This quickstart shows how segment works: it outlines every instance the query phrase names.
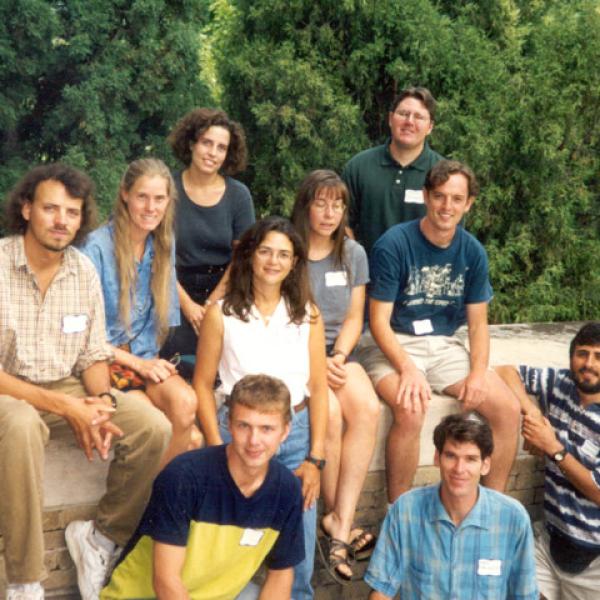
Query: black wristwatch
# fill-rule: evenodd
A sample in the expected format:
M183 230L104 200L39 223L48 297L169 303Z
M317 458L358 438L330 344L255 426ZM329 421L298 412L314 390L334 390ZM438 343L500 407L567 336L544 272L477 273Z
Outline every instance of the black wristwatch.
M309 454L309 455L306 456L305 461L306 461L316 466L320 471L323 470L326 464L326 460L324 459L319 459L314 457Z
M113 409L117 409L117 399L115 395L108 391L106 391L99 394L98 395L100 398L104 396L105 396L109 397L111 401L111 405Z

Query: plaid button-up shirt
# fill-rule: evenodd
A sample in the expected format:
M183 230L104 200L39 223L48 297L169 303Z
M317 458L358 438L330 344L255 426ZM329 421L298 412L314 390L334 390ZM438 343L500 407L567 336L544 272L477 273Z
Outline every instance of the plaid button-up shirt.
M64 252L61 266L43 297L38 286L35 275L29 268L25 254L23 236L17 235L0 240L0 366L5 372L36 384L50 383L73 375L79 377L83 371L96 362L111 359L112 352L106 341L103 299L99 281L94 268L90 261L73 247L68 247Z

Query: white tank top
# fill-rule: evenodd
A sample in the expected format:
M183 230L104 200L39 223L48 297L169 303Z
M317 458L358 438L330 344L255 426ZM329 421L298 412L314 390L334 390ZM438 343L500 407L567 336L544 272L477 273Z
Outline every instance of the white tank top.
M299 404L308 394L308 384L310 373L309 350L309 339L310 325L308 317L299 325L290 322L284 298L282 296L267 326L253 305L246 323L234 315L223 315L224 330L222 351L218 369L221 382L218 392L229 395L236 381L249 374L266 374L281 379L289 388L292 406ZM222 300L219 304L222 311Z

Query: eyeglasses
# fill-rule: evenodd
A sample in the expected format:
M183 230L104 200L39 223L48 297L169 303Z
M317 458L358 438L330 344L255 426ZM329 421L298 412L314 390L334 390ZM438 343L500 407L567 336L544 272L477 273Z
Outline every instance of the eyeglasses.
M320 212L325 212L329 208L332 212L337 213L343 212L346 207L344 201L336 201L329 203L323 200L316 200L310 205Z
M412 112L404 110L396 110L395 114L404 120L413 120L417 124L422 124L426 122L429 118L428 116L420 113Z

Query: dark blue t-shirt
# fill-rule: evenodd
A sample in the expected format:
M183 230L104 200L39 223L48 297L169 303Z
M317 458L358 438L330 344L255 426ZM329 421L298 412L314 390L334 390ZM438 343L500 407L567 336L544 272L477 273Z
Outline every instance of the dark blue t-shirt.
M227 467L226 446L213 446L185 453L174 458L156 478L148 506L136 531L124 549L107 585L101 595L102 600L111 600L156 597L152 587L153 559L153 541L186 548L181 578L191 598L206 600L236 597L265 560L269 569L283 569L295 566L304 559L304 542L302 522L302 497L299 479L276 460L271 460L264 482L250 497L245 497L235 483Z
M378 239L373 248L370 260L371 283L369 287L369 297L384 302L395 302L390 323L395 332L413 335L453 335L458 327L466 322L465 304L489 302L493 294L489 281L487 256L483 246L470 234L459 226L449 247L442 248L430 243L420 230L420 219L392 227Z

